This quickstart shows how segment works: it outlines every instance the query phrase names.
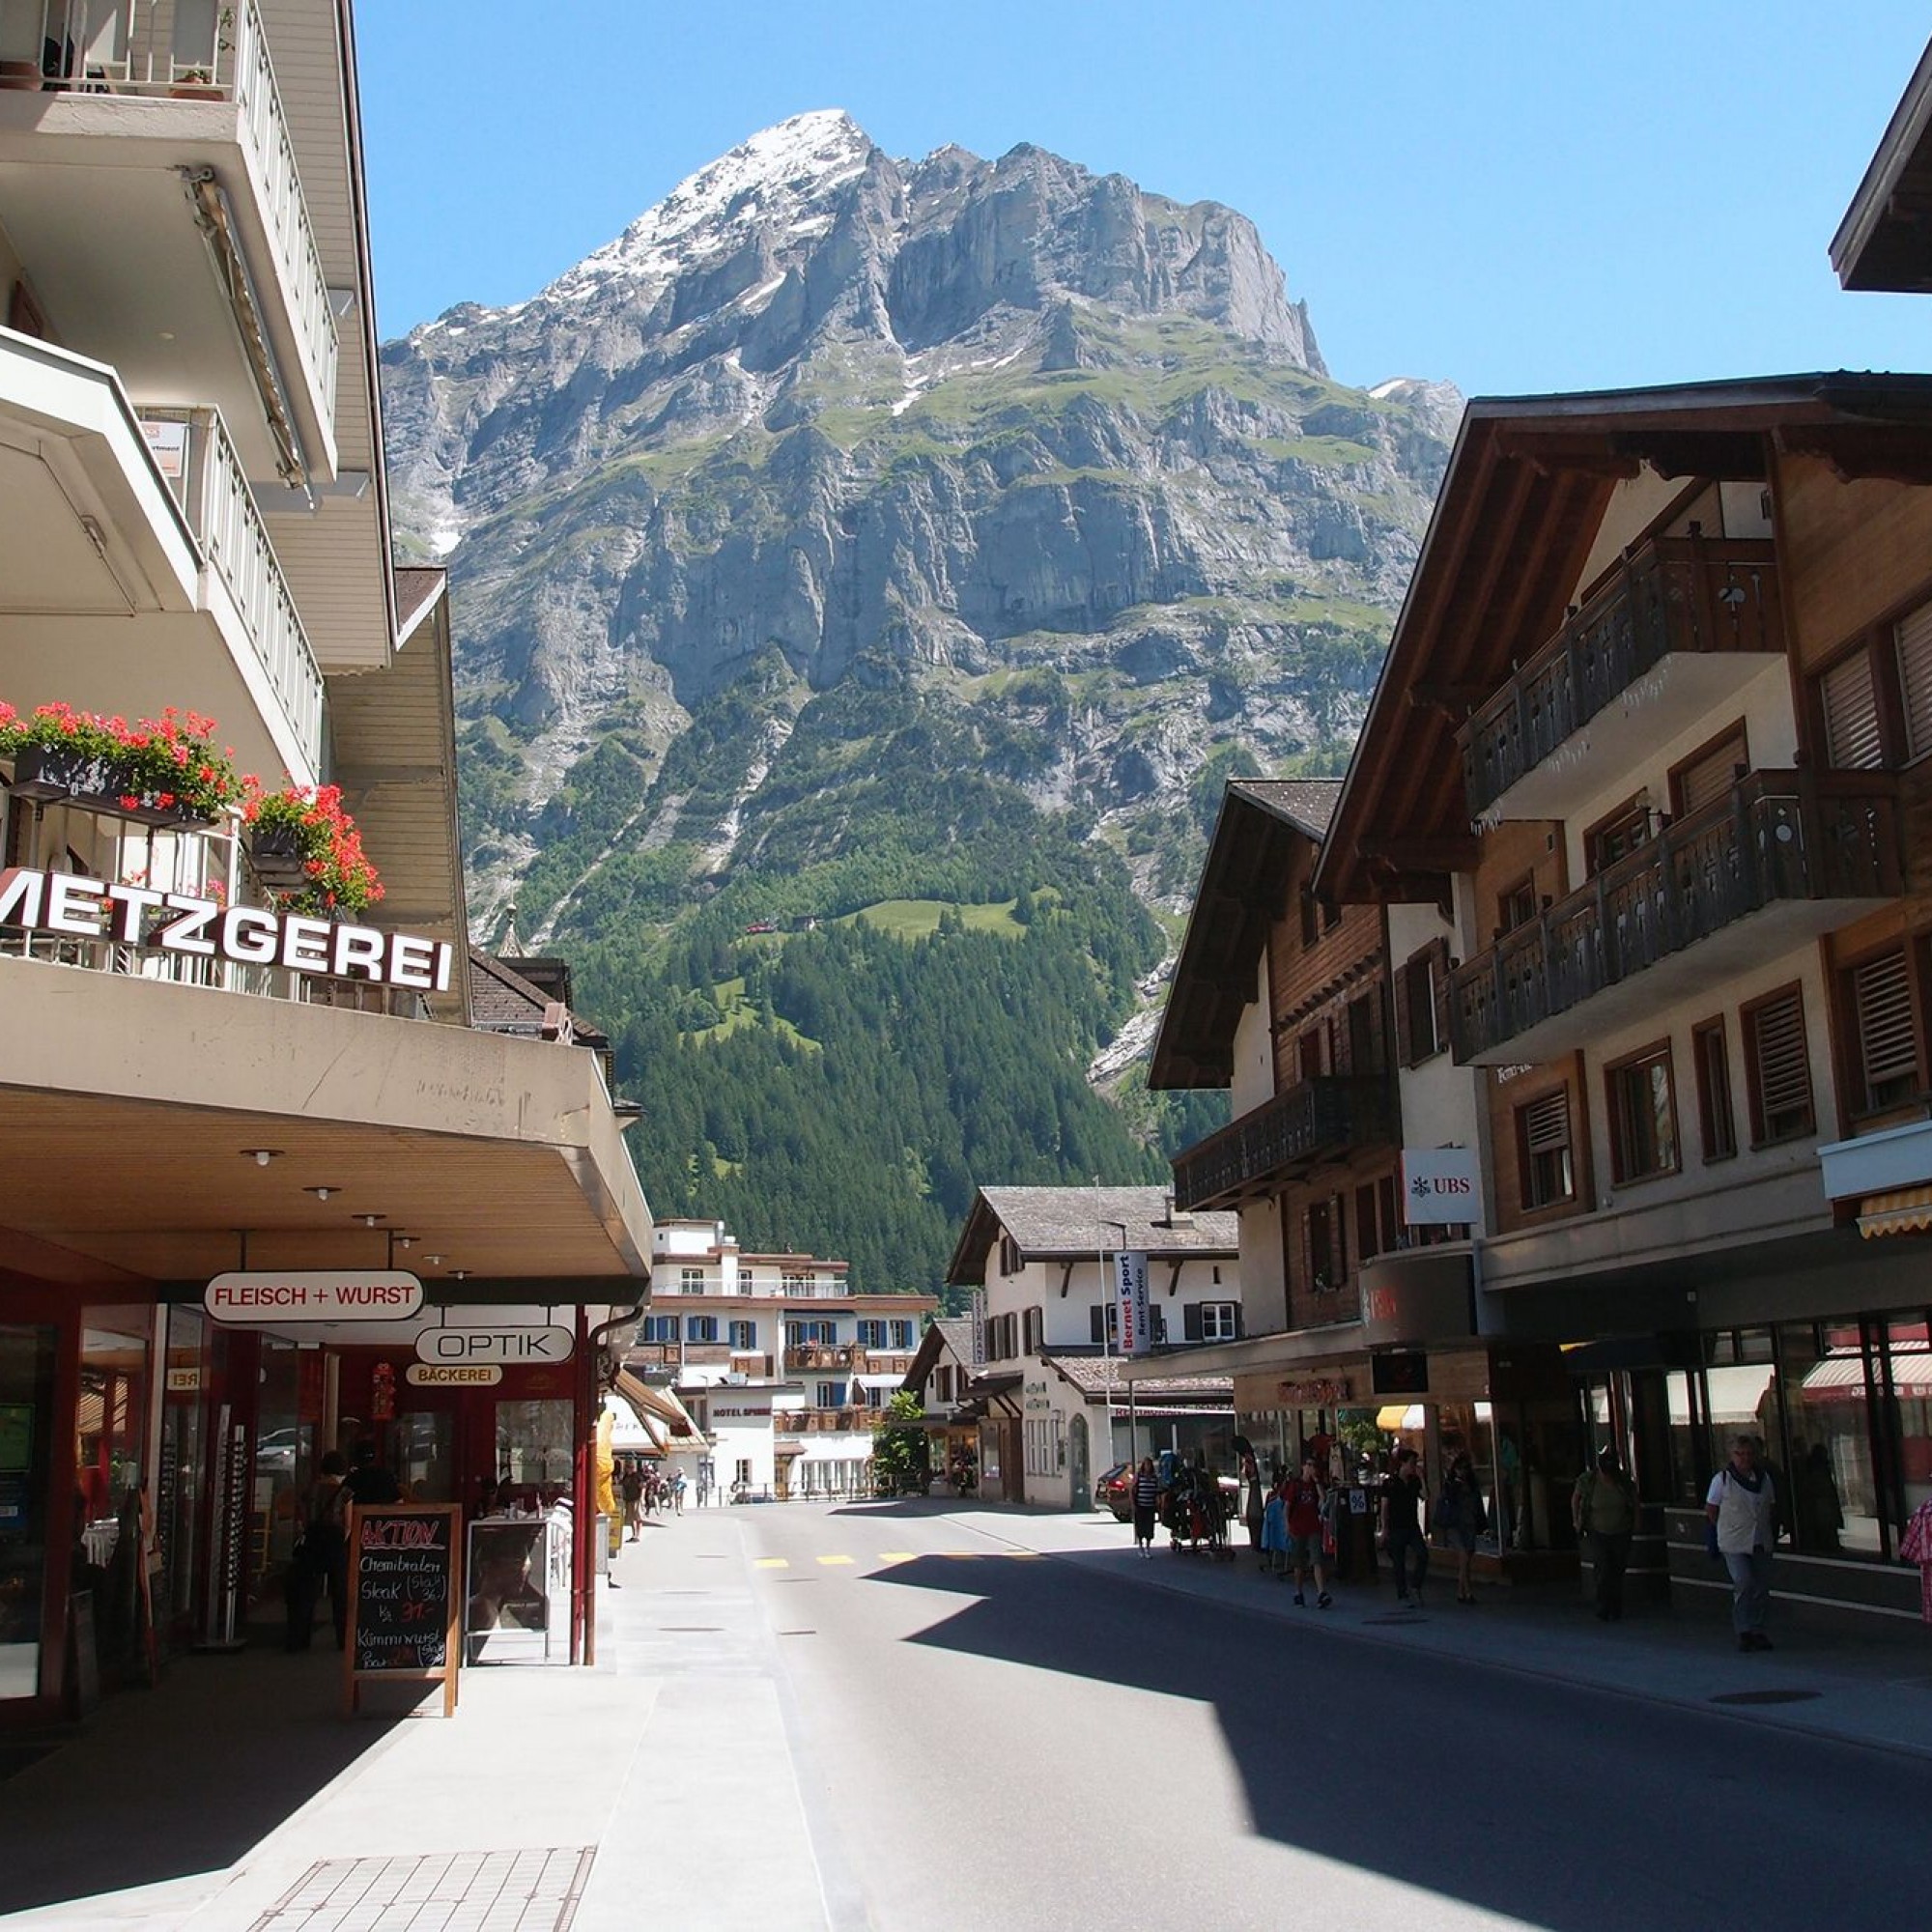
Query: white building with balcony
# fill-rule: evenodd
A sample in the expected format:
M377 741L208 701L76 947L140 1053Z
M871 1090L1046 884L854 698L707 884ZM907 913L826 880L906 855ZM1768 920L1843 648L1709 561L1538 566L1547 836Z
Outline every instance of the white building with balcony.
M286 1504L325 1452L366 1433L425 1499L469 1501L488 1478L547 1499L571 1491L612 1318L640 1309L651 1270L651 1226L597 1053L473 1028L456 790L449 611L441 573L394 567L383 455L352 9L339 0L0 0L0 699L16 719L58 706L140 727L170 711L215 720L212 748L269 787L335 785L386 895L349 914L308 900L308 874L232 808L129 783L113 759L76 760L9 734L0 772L0 1401L26 1463L6 1474L0 1727L71 1716L79 1676L68 1634L79 1591L118 1592L116 1563L152 1583L151 1630L100 1636L102 1680L272 1611L296 1517ZM237 1313L345 1293L360 1308L380 1287L386 1320L302 1320ZM576 1646L593 1610L587 1539L567 1613Z
M790 1253L748 1254L721 1222L676 1219L658 1223L653 1230L654 1301L628 1357L632 1372L673 1385L712 1442L711 1489L773 1499L867 1493L869 1486L872 1433L914 1358L938 1299L920 1293L854 1294L846 1284L847 1263Z

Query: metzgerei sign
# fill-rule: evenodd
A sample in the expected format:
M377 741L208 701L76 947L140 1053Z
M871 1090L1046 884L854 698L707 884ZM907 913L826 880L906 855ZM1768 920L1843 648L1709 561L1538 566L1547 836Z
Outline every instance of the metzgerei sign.
M204 1293L204 1310L218 1322L250 1325L271 1323L402 1321L420 1312L425 1294L419 1278L406 1271L261 1271L227 1272L211 1280Z
M453 949L444 942L293 913L281 914L251 906L227 906L199 896L12 867L0 872L0 923L52 934L116 943L244 965L269 966L318 977L363 980L377 984L422 991L447 992L453 974Z

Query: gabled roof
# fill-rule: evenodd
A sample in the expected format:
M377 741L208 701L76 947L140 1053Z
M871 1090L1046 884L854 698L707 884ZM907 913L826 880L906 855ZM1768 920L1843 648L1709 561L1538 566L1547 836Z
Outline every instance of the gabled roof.
M1285 885L1295 847L1303 847L1310 869L1343 786L1338 780L1241 781L1227 785L1151 1057L1148 1084L1151 1089L1224 1088L1232 1081L1234 1036L1242 1011L1255 994L1257 962L1265 949L1270 924L1283 909Z
M985 1255L1003 1232L1017 1243L1024 1261L1051 1258L1086 1260L1120 1249L1144 1251L1158 1259L1233 1256L1238 1254L1238 1219L1233 1212L1174 1213L1169 1193L1158 1186L1112 1187L1041 1187L980 1188L960 1236L946 1277L950 1284L979 1285L983 1282Z
M1137 1377L1131 1384L1134 1402L1151 1406L1182 1405L1197 1407L1232 1406L1234 1379L1227 1376L1175 1374L1170 1377ZM1041 1359L1067 1383L1089 1399L1128 1400L1129 1383L1122 1378L1122 1358L1116 1356L1074 1356L1047 1355Z
M1927 44L1830 245L1831 264L1846 291L1932 292L1932 43Z
M1617 484L1647 467L1666 479L1764 480L1776 454L1823 458L1842 476L1932 482L1932 377L1836 372L1567 395L1477 399L1469 404L1319 864L1315 888L1330 902L1444 900L1450 874L1474 861L1457 731L1469 711L1558 631Z

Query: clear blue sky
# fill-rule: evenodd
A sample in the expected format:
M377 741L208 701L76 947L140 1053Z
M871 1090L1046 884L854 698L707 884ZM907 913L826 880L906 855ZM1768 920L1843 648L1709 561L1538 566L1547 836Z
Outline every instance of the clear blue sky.
M497 305L525 298L620 230L684 177L759 128L810 108L843 107L888 152L915 156L952 141L989 157L1027 140L1176 198L1224 201L1254 218L1339 378L1366 384L1396 374L1448 378L1472 394L1520 393L1829 368L1932 369L1932 298L1841 294L1826 249L1932 28L1923 0L1628 0L1591 9L1568 0L359 0L356 9L380 328L390 337L466 298Z

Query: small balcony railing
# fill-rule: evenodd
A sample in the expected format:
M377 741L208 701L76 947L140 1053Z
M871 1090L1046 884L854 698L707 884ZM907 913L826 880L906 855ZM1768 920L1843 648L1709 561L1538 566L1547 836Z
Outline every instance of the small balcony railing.
M812 1343L787 1346L784 1351L784 1368L787 1373L814 1371L865 1371L868 1359L867 1350L856 1344Z
M254 0L30 0L0 9L0 71L18 86L15 71L38 64L44 88L61 91L153 96L202 96L235 102L262 182L264 217L272 235L295 323L327 415L333 416L340 354L337 327L263 24Z
M1885 899L1903 890L1895 780L1888 773L1754 772L1711 804L1674 823L1451 975L1451 1042L1456 1062L1469 1064L1678 952L1779 901Z
M1653 539L1630 553L1611 581L1567 620L1559 633L1514 674L1458 731L1470 815L1480 815L1617 697L1672 652L1778 653L1785 649L1775 547L1769 540Z
M1230 1204L1291 1178L1314 1161L1353 1148L1394 1141L1394 1113L1388 1081L1381 1075L1325 1076L1303 1080L1173 1159L1176 1207L1187 1209Z
M225 425L216 411L201 410L166 414L151 412L144 419L156 459L211 565L220 574L240 615L253 654L266 674L311 771L321 770L324 729L324 682L287 582Z

